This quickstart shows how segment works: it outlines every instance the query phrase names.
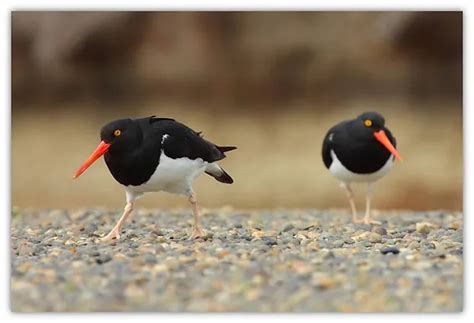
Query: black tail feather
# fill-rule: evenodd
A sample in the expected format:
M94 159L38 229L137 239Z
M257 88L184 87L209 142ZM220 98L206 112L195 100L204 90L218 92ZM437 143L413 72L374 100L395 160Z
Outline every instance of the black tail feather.
M218 150L223 153L226 152L231 151L237 149L237 147L233 146L217 146Z
M218 174L214 172L214 173L207 171L205 173L215 178L217 181L228 184L232 184L234 182L231 176L221 168L221 172Z

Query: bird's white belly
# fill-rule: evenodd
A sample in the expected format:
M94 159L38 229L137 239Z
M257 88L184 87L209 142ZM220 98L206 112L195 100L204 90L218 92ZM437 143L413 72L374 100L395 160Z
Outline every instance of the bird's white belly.
M342 181L347 183L354 182L374 182L378 180L387 174L391 169L393 165L394 161L393 155L388 159L384 166L377 171L373 173L365 174L358 174L351 171L346 168L340 161L333 150L330 151L333 162L332 162L329 169L332 174L337 178Z
M160 157L159 165L153 174L147 182L138 186L128 186L127 190L136 193L154 192L163 191L176 194L187 195L191 194L193 181L200 175L204 173L208 163L200 158L193 160L186 157L174 159L168 157L162 150Z

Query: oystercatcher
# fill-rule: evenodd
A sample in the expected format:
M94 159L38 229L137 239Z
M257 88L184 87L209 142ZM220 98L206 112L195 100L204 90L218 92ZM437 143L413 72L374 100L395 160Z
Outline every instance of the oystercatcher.
M343 121L331 128L327 133L323 141L322 156L325 165L334 176L341 181L341 185L347 192L352 211L353 221L358 222L371 223L370 212L371 195L373 187L373 183L387 174L393 166L395 158L401 161L401 157L396 149L396 141L389 130L385 127L385 121L382 115L376 112L365 112L355 119ZM368 187L366 195L366 210L365 215L362 221L358 220L355 206L353 193L350 184L353 182L363 182L368 183Z
M190 239L203 236L196 196L192 187L193 182L199 175L206 173L222 183L231 184L234 180L216 163L226 157L225 152L237 149L232 146L218 146L204 139L200 132L196 132L183 124L169 118L151 117L136 119L122 119L113 121L105 125L101 130L101 141L97 147L75 174L74 179L79 176L96 160L103 155L107 166L112 175L125 188L127 203L121 217L109 234L102 238L104 240L119 239L121 227L133 210L135 201L145 193L162 191L187 196L192 206L194 218L194 225Z

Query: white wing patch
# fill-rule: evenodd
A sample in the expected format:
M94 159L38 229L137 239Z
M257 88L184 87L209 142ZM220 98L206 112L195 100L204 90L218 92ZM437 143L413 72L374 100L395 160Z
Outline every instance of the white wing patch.
M209 163L206 168L206 172L207 172L216 176L220 176L224 173L221 167L216 163Z
M162 146L165 140L166 139L170 136L168 134L164 134L161 141L161 144Z

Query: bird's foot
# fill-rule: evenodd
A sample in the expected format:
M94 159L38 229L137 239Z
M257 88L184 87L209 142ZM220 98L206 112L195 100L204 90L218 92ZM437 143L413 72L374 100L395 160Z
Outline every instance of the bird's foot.
M352 222L356 224L359 224L364 223L364 219L360 219L356 216L353 216L352 218Z
M201 227L193 227L193 228L192 232L188 240L191 240L201 238L205 236L205 232L203 231Z
M120 233L118 229L112 229L107 235L101 238L100 239L101 242L105 242L110 241L114 239L119 240L120 238Z
M373 220L369 218L365 217L364 216L363 223L365 224L380 225L381 225L381 222L379 221Z

